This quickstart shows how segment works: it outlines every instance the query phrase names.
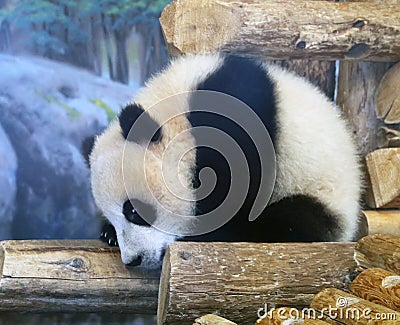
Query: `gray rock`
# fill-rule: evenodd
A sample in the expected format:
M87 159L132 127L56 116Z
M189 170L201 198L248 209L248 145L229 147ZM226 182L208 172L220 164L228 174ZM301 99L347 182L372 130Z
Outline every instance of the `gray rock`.
M11 228L14 210L15 209L16 183L17 159L13 148L6 134L0 125L0 187L1 191L0 200L0 239L12 239Z
M32 58L22 58L0 55L0 122L8 136L18 159L16 204L12 226L13 239L42 238L98 238L100 221L96 216L97 211L90 191L89 170L80 151L82 141L87 137L99 133L105 128L113 114L130 99L133 93L132 88L99 78L85 71L42 59Z

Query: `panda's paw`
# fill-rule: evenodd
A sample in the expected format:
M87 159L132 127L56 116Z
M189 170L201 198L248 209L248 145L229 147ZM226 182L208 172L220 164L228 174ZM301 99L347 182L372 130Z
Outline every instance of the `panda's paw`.
M108 245L113 247L118 246L117 236L115 230L115 229L110 223L106 222L105 222L103 226L102 231L100 235L100 240L108 244Z

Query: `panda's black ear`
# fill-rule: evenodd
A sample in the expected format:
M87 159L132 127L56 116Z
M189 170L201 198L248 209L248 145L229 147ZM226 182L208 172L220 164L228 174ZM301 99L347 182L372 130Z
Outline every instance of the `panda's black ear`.
M134 104L130 104L121 111L119 118L119 123L121 127L123 137L129 141L138 143L142 143L146 141L157 142L161 140L162 135L161 130L161 126L153 119L150 116L140 105ZM134 125L134 130L131 129Z
M92 135L85 138L83 140L81 144L81 152L87 164L89 165L89 158L91 153L94 146L96 135Z

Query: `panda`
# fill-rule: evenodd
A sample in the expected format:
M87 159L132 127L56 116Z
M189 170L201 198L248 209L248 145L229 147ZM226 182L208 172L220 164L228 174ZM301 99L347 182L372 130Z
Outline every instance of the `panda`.
M177 240L206 241L287 242L343 241L357 240L358 233L362 184L360 166L352 137L334 104L309 82L278 67L262 61L230 54L217 53L189 55L175 59L160 73L149 80L120 114L96 140L90 156L91 182L95 202L108 221L103 228L101 239L120 248L123 263L148 269L160 268L167 245ZM242 186L236 182L236 188L246 187L247 193L222 225L207 232L194 233L190 231L202 216L216 210L224 201L237 174L249 175ZM196 92L206 96L222 95L229 99L221 108L228 114L239 112L244 125L254 114L266 131L263 143L255 145L249 133L258 126L247 123L246 129L238 122L213 111L194 110ZM237 157L245 158L246 166L232 173L229 160L214 147L202 145L195 131L199 128L221 132L212 134L211 140L216 142L226 135L241 149ZM215 181L206 195L197 191L207 179L201 173L210 169ZM258 150L264 146L268 148L268 154L274 156L270 167L264 170ZM262 203L255 219L249 220L256 199ZM265 183L272 184L270 190L259 190ZM130 137L131 132L139 129L137 136ZM215 213L212 220L220 218ZM232 104L235 99L240 105Z

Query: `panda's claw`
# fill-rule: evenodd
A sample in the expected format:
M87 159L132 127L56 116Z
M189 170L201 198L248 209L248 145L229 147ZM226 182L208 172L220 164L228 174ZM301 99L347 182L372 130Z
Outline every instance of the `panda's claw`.
M105 222L99 239L104 242L108 244L110 246L118 246L118 243L116 233L114 228L110 223L106 222Z

